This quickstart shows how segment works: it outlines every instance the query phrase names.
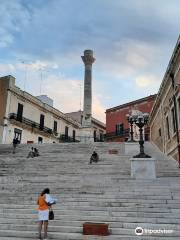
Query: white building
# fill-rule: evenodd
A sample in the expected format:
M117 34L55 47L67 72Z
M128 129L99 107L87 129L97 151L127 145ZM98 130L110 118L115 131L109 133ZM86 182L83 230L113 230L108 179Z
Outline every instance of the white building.
M81 125L76 121L70 118L58 110L37 98L15 86L15 78L11 76L0 77L0 143L11 143L16 136L21 143L39 143L37 142L50 143L57 142L67 140L75 141L79 135Z

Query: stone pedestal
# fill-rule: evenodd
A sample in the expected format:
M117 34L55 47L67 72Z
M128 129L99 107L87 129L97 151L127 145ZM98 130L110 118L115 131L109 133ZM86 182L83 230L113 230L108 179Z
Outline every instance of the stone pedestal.
M80 141L84 143L94 142L94 138L92 130L90 127L83 127L82 129L81 127L80 136Z
M130 159L131 163L131 177L137 179L156 179L155 159L151 158L132 158Z

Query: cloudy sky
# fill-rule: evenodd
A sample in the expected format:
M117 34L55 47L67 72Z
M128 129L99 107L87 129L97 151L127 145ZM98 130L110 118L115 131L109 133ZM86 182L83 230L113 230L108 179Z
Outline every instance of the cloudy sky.
M93 49L96 61L93 65L93 115L101 120L105 120L105 109L156 93L159 87L180 31L180 0L174 0L90 0L0 0L0 76L11 74L16 77L16 85L34 95L45 94L54 99L54 106L64 112L77 111L82 107L84 68L81 58L85 49Z

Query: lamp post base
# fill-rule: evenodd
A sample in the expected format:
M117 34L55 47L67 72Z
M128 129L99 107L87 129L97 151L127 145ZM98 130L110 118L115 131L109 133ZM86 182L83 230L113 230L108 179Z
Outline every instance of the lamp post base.
M137 155L133 156L133 158L150 158L152 157L144 153L140 153Z
M130 159L131 163L131 177L137 179L156 179L156 174L155 159L151 158L132 158Z

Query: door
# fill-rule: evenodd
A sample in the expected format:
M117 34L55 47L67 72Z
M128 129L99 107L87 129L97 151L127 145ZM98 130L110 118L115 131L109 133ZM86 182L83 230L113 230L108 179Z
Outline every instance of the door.
M22 130L15 128L14 131L14 139L18 138L16 139L18 139L18 143L21 143L22 134Z
M73 130L73 142L75 142L76 134L75 130Z
M65 141L68 141L68 127L66 125L65 130Z
M94 129L94 141L95 143L97 139L96 138L96 131Z
M41 144L43 143L43 138L42 137L38 137L38 143Z

